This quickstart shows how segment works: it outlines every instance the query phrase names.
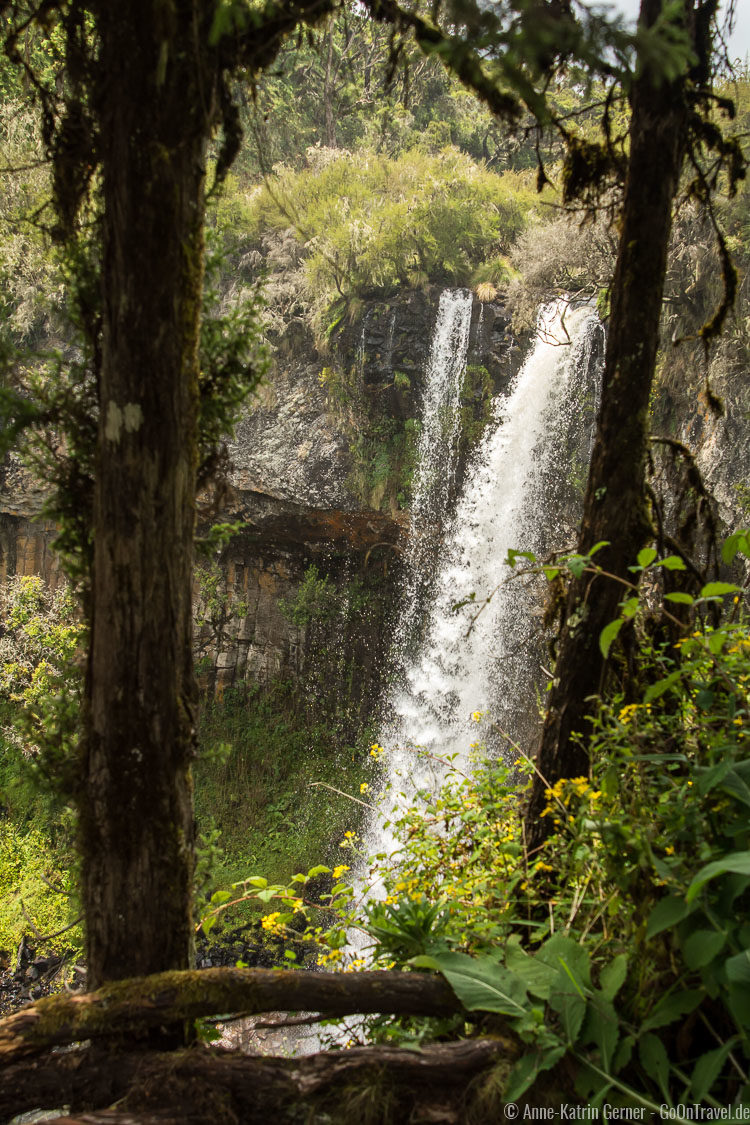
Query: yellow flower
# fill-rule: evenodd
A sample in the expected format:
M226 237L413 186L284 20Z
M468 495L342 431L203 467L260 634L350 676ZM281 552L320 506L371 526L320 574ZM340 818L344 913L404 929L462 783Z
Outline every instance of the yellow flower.
M277 911L265 916L261 920L262 928L268 931L274 931L277 927L277 921L280 915L280 911Z
M345 872L350 870L350 866L342 864L337 866L333 870L333 878L337 880L341 878L341 877Z
M482 717L482 712L477 710L472 713L471 717L473 721L478 723Z
M368 783L364 782L360 784L360 792L361 794L365 794L369 789L370 788Z
M675 851L675 850L674 846L670 845L665 847L665 853L668 855L673 855Z
M618 721L619 721L626 725L630 722L639 707L639 704L632 703L627 705L621 709L618 715Z

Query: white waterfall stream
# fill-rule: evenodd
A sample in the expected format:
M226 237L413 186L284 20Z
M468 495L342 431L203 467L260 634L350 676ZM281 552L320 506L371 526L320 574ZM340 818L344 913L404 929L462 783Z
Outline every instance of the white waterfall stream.
M491 727L521 739L535 726L535 690L539 676L540 588L512 575L504 561L510 548L541 554L552 546L564 547L572 531L561 514L576 487L571 475L585 479L596 396L593 358L602 327L591 307L570 308L564 300L553 302L540 311L535 342L509 393L495 400L493 421L475 452L453 517L446 513L461 384L466 359L471 303L468 293L447 291L441 300L424 394L419 471L412 508L411 544L395 642L395 683L386 697L380 738L387 795L363 842L370 854L391 851L393 843L382 814L411 801L420 790L434 792L446 774L446 755L465 770L471 744L481 739L492 742ZM442 528L437 569L428 567L436 528ZM474 597L459 611L455 604Z
M394 653L404 654L412 647L414 630L419 627L425 595L429 594L432 583L436 537L447 514L456 469L460 431L460 397L466 365L473 301L469 290L445 290L441 296L425 376L425 385L421 406L420 430L410 512L410 533L404 569L404 583L400 603L400 613L393 644Z
M508 393L495 400L493 418L473 455L454 514L449 513L458 456L460 397L465 375L473 301L467 290L447 290L441 297L426 373L422 404L418 468L413 491L410 541L394 640L394 678L383 708L384 719L379 740L386 750L382 760L386 793L361 842L365 856L394 851L395 841L386 826L393 808L411 803L422 789L434 793L449 771L444 759L454 755L459 769L467 766L471 743L484 736L487 723L477 728L471 713L482 712L500 728L520 732L517 713L534 712L534 686L539 673L533 645L541 630L534 612L540 593L516 579L504 583L510 572L503 562L510 547L539 553L564 543L571 530L562 514L576 490L571 477L585 478L596 393L594 353L601 328L593 310L555 302L540 312L536 342ZM252 1021L241 1020L225 1028L223 1043L299 1055L318 1050L322 1042L314 1027L259 1032ZM366 956L370 939L356 928L349 933L351 957ZM363 869L357 878L361 895L378 895ZM359 1021L349 1021L339 1038L344 1042ZM454 605L474 593L475 598L457 613ZM488 594L491 599L468 628Z

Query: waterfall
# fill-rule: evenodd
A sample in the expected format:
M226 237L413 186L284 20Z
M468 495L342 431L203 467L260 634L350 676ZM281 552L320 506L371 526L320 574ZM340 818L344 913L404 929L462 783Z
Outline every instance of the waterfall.
M383 707L385 719L379 741L387 752L382 762L392 801L409 802L419 790L435 790L447 771L443 760L450 755L465 769L471 744L488 737L492 726L523 740L535 723L540 602L544 591L522 578L514 578L503 562L510 548L540 553L565 545L574 528L565 511L585 480L595 409L595 355L602 329L591 307L570 308L562 299L542 308L534 344L508 395L495 400L493 421L476 450L454 516L446 515L451 461L438 439L454 449L456 437L446 435L444 403L457 403L464 361L464 331L467 335L471 297L444 293L436 328L425 395L419 470L412 512L412 539L399 626L395 635L397 676ZM430 528L443 524L439 564L432 577L424 565ZM370 826L370 852L390 850L391 839L386 829ZM417 619L422 629L418 647L412 643ZM478 711L488 718L479 727L472 717ZM461 610L455 604L473 596Z
M420 412L420 429L410 511L410 532L404 570L405 575L394 652L403 658L412 646L414 630L419 626L424 599L431 587L440 529L446 516L455 478L460 430L460 397L467 358L473 301L470 290L444 290L441 296L426 369Z

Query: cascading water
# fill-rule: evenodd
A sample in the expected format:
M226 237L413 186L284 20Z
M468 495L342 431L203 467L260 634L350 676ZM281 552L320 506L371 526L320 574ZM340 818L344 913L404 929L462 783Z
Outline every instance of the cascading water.
M404 655L412 648L415 629L419 626L425 596L432 585L437 535L446 514L455 478L460 430L460 397L468 350L473 300L469 290L445 290L441 295L427 366L421 406L420 430L410 512L410 533L404 570L405 576L401 602L402 609L394 643L394 651Z
M412 536L403 606L395 639L398 674L383 708L386 720L379 740L388 752L384 760L392 803L408 802L420 789L434 792L446 772L446 755L465 766L478 729L471 715L488 714L496 728L523 740L535 715L535 687L539 671L535 643L541 632L537 619L540 594L521 579L506 581L511 571L502 564L510 548L540 553L565 545L565 503L585 479L595 407L595 356L602 329L591 307L570 308L564 300L553 302L540 312L537 339L510 392L495 403L495 420L477 449L453 518L447 518L450 460L436 442L445 439L446 403L458 403L471 307L470 295L443 294L425 391L420 462L412 510ZM369 852L389 851L392 840L379 815L370 825ZM428 572L430 529L444 525L439 565L433 578ZM474 595L475 599L456 612L455 604ZM412 640L419 624L422 636L416 649ZM446 440L455 449L455 434Z

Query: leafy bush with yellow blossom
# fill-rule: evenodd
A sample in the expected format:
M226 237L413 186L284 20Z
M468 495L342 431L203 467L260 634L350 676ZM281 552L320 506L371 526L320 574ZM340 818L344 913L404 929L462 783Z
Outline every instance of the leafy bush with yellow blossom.
M512 765L482 762L469 777L454 768L440 794L420 800L393 824L400 850L371 860L370 875L383 884L383 898L359 904L345 879L335 882L326 901L328 925L315 925L304 889L310 876L296 875L291 888L264 888L264 894L295 905L310 921L309 934L325 949L319 959L329 967L347 966L346 939L356 925L372 940L369 964L441 971L479 1025L498 1014L527 1046L503 1084L508 1102L522 1096L542 1073L566 1058L566 1081L588 1105L626 1105L646 1114L668 1110L671 1120L686 1121L685 1105L724 1111L722 1120L746 1121L750 1108L750 634L742 590L734 583L717 581L665 601L687 608L685 618L671 617L670 631L653 627L653 605L646 611L630 589L623 600L622 621L633 624L638 638L638 681L596 708L589 775L561 779L548 787L546 809L552 830L543 847L531 856L524 844L522 811L533 764L517 747L509 747ZM725 544L725 563L739 552L750 558L750 533L744 532ZM638 561L638 570L665 568L650 548ZM609 650L622 625L601 638ZM352 833L341 845L356 852L359 843ZM592 569L591 559L575 558L575 565ZM375 743L373 758L386 753ZM345 876L344 864L330 874Z

